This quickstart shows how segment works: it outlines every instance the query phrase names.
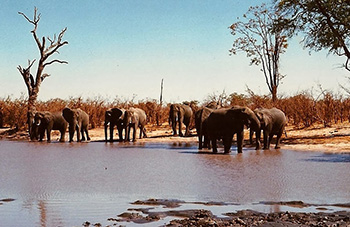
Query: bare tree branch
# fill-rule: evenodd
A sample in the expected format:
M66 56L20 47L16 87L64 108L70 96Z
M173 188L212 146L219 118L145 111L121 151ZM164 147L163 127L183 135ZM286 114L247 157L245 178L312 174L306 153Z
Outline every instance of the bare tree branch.
M44 67L53 63L57 63L55 62L59 63L64 64L69 64L67 63L69 62L60 60L54 59L56 60L53 60L49 62L48 62L43 65Z

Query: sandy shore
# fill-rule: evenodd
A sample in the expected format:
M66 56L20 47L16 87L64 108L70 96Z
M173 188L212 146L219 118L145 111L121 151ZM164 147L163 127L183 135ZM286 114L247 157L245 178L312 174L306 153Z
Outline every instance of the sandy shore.
M350 123L344 123L342 124L338 124L331 127L323 127L320 125L304 129L299 129L289 126L286 129L287 136L283 135L281 149L312 151L337 153L350 152ZM171 129L167 124L160 126L155 126L147 125L147 132L148 138L138 139L138 142L155 143L197 143L198 141L195 129L191 129L191 137L185 137L173 136ZM6 128L2 128L0 131L0 137L15 140L28 140L27 133L22 131L16 133L14 129ZM92 141L104 141L104 129L100 127L101 128L90 129L89 133ZM59 140L59 133L56 131L52 131L52 140ZM245 142L246 146L250 146L248 143L248 130L245 130ZM66 142L68 139L68 133L66 133ZM113 138L118 139L117 134Z

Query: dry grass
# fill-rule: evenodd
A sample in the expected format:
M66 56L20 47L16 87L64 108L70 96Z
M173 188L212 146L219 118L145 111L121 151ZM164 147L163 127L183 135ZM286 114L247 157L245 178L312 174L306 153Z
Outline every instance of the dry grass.
M332 125L349 121L350 115L350 99L328 92L323 92L315 98L310 92L302 92L296 95L285 98L280 98L276 103L272 103L270 97L256 95L251 92L247 95L234 93L229 95L222 94L218 96L213 95L209 95L203 104L214 101L219 101L224 106L231 106L236 105L247 106L253 109L260 107L276 107L284 111L288 119L288 125L298 128L308 128L320 124L324 127L331 127ZM107 101L102 97L89 98L85 99L81 97L73 97L67 100L59 99L52 99L44 102L40 100L37 104L37 110L61 111L66 106L73 108L81 108L89 114L90 118L90 128L94 128L102 126L104 122L104 114L107 109L113 107L128 108L132 106L143 109L147 115L149 125L158 126L168 122L168 115L170 103L161 106L155 99L148 99L135 102L133 99L129 100L122 99L117 97L111 101ZM8 97L4 98L0 98L0 127L4 126L14 128L25 129L26 125L26 99L23 95L19 98L14 98ZM194 113L199 107L198 100L189 102ZM195 126L192 124L191 129Z

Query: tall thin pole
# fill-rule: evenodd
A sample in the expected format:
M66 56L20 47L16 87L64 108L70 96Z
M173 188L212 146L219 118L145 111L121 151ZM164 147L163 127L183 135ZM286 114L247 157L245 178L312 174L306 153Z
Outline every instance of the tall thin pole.
M163 83L164 79L162 79L161 82L161 87L160 98L160 102L159 106L160 110L162 108L163 96ZM160 117L161 111L157 111L156 116L157 125L160 126Z
M161 86L160 99L160 106L162 106L163 96L163 83L164 79L162 79L161 82Z

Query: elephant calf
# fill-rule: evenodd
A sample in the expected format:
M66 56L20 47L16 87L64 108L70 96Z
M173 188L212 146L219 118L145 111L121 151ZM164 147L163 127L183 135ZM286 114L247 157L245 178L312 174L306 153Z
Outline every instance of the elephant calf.
M87 140L91 140L88 134L89 116L87 113L79 108L75 109L71 109L67 107L63 109L62 114L65 120L68 122L69 126L69 142L73 141L74 134L76 130L77 134L77 142L84 141L85 141L85 138L84 133L86 134ZM80 141L80 131L82 137Z
M46 111L40 111L35 113L34 120L34 125L35 129L33 130L35 133L34 137L37 138L39 135L39 141L42 141L46 131L47 137L47 142L51 142L51 131L54 130L59 130L61 135L60 138L60 142L64 142L65 140L65 133L67 129L67 123L60 112L50 113L52 112Z

